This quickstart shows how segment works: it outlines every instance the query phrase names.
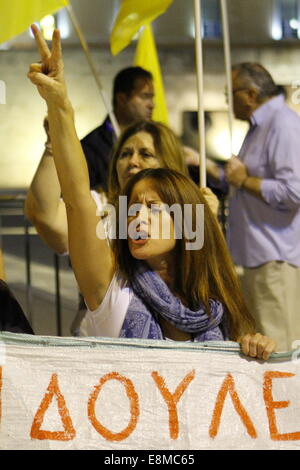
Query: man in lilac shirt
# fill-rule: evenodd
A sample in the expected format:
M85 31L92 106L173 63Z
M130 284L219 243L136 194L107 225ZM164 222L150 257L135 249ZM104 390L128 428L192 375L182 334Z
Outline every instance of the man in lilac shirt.
M234 262L244 268L244 273L241 279L242 287L251 312L256 317L258 331L277 340L278 350L291 350L293 341L300 340L300 303L298 299L300 291L300 117L286 106L283 95L278 93L278 89L271 76L261 65L252 63L243 63L232 68L233 104L236 118L249 121L250 127L238 156L230 159L225 170L225 178L232 187L229 203L228 243Z

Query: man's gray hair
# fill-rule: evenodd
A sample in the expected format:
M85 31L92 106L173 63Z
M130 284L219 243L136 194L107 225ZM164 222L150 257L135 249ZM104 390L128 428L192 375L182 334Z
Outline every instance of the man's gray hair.
M256 88L258 92L258 100L263 100L270 97L275 96L281 93L283 91L275 83L272 77L268 71L261 65L257 63L246 62L238 64L232 66L232 71L238 74L235 76L242 81L243 85L248 86L246 87Z

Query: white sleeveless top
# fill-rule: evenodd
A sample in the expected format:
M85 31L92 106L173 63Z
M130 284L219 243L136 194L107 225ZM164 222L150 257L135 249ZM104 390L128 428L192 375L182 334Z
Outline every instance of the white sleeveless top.
M102 302L96 310L92 311L88 309L86 314L80 325L80 336L92 336L115 337L119 337L120 333L127 311L130 302L133 294L132 289L127 284L125 280L118 274L114 274L108 289Z

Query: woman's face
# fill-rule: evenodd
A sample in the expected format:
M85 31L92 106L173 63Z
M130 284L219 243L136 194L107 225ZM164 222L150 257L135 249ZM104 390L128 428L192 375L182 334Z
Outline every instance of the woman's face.
M154 268L162 261L171 259L176 243L174 225L173 220L166 208L166 206L155 189L150 179L145 178L137 183L133 188L129 203L129 214L127 223L128 229L128 244L131 255L135 258L146 261L150 266Z
M157 168L161 167L161 162L156 152L152 136L146 132L142 131L130 137L124 144L117 161L116 168L118 180L121 190L123 189L130 177L144 169L151 168Z

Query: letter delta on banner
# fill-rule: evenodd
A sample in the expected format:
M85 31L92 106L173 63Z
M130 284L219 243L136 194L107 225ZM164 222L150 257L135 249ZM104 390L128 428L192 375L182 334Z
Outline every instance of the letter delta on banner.
M272 449L300 449L300 363L297 355L290 353L274 354L269 361L264 362L241 356L237 343L176 343L160 341L104 338L99 339L89 338L81 339L32 336L2 333L0 339L0 450L7 450L80 450L131 450Z
M0 19L0 44L9 40L25 31L33 23L40 20L45 16L55 12L69 4L69 0L0 0L0 10L1 14Z

